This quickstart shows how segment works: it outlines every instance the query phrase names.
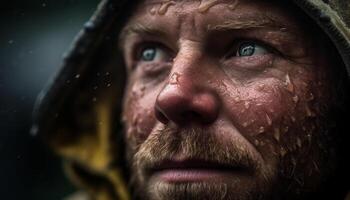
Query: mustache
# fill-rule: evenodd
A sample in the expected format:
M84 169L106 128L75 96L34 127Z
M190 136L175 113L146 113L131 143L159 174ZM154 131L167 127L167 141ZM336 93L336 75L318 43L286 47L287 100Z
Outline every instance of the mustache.
M157 169L165 161L173 160L180 156L182 158L188 160L199 160L210 163L214 163L223 166L245 169L254 172L259 169L260 165L256 158L246 145L236 140L222 142L217 136L218 135L201 128L192 128L180 129L169 126L164 126L164 128L157 130L149 135L149 136L137 149L132 159L133 168L142 176L146 175L152 171L152 169Z

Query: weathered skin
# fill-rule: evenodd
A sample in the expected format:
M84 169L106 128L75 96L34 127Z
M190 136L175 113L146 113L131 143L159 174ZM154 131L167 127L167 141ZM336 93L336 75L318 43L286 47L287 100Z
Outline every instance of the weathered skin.
M148 176L143 168L142 160L146 155L140 151L155 152L159 146L148 145L162 134L162 129L171 127L181 134L190 129L202 130L202 134L210 134L223 149L241 149L256 166L252 173L234 173L212 179L207 184L224 183L228 189L224 199L246 199L257 198L258 194L262 197L281 198L282 192L286 191L285 185L291 184L292 190L296 194L303 190L317 188L321 177L331 171L331 167L321 158L320 153L327 161L332 162L332 155L319 146L329 145L321 141L329 120L327 116L328 108L332 106L335 92L331 90L332 86L331 61L318 43L317 38L307 34L305 27L298 19L279 6L267 3L254 1L187 1L158 3L152 0L145 0L138 8L125 27L121 38L124 57L128 70L128 86L124 101L124 121L126 128L130 155L138 154L131 158L136 166L136 187L145 188L150 185L163 184L165 180L155 176ZM238 46L245 41L251 41L264 48L264 52L242 57L237 55ZM156 60L144 61L139 57L145 45L157 48L159 54ZM186 159L188 155L181 151L169 159L180 160ZM160 187L148 192L153 193L162 192ZM218 197L203 196L203 198L214 199Z

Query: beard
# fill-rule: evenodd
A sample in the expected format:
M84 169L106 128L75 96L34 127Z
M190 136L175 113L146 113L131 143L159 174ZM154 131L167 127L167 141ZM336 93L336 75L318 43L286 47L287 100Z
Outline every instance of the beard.
M224 142L217 138L214 134L207 130L193 128L184 130L180 130L166 126L150 134L148 138L142 143L138 142L135 138L129 140L128 151L127 150L129 163L132 170L131 185L133 192L133 199L162 200L198 199L209 200L223 199L232 200L245 200L270 199L271 188L267 186L274 182L276 172L273 169L265 167L256 152L250 150L246 143L235 140ZM188 159L196 159L216 163L223 166L234 166L238 173L219 181L188 182L174 183L158 180L152 173L152 169L157 168L163 160L170 160L178 155L183 155Z

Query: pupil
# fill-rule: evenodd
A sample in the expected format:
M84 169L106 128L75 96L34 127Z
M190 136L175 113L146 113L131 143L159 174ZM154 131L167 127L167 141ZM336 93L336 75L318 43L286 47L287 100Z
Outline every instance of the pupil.
M144 61L152 61L155 57L155 49L153 48L149 48L143 51L143 56L142 56Z
M255 45L253 44L244 44L240 47L239 52L239 56L252 56L255 52Z

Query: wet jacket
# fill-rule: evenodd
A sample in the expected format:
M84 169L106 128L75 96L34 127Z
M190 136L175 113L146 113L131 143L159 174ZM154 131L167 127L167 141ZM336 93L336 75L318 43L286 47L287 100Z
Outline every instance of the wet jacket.
M126 76L123 62L117 48L118 36L120 29L126 21L135 3L131 3L124 0L103 0L94 15L85 25L83 29L76 38L71 48L66 55L61 69L39 96L35 110L35 117L33 132L43 137L45 141L64 161L64 167L71 181L86 193L82 195L78 195L76 199L117 200L115 199L126 200L131 198L126 185L128 174L123 161L124 149L120 121L121 104ZM350 0L291 0L315 21L329 37L338 51L349 75L350 71Z

